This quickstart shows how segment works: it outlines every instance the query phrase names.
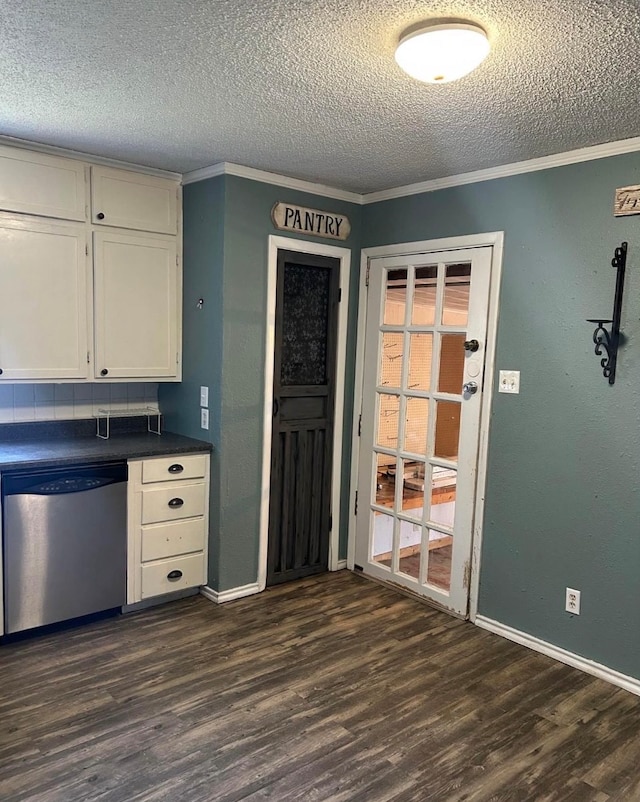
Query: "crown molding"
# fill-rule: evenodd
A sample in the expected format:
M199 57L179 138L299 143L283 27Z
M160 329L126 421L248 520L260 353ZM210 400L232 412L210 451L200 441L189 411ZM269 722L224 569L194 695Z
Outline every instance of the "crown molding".
M367 204L469 184L517 175L629 153L640 151L640 136L629 139L582 148L538 158L485 169L416 183L367 194L363 196L363 203Z
M363 195L329 186L240 165L226 162L222 162L184 174L182 179L183 185L222 175L231 175L312 194L320 195L324 197L350 202L359 205L363 203Z
M127 170L138 173L180 181L182 176L178 173L119 160L56 146L49 145L4 135L0 135L0 144L32 151L54 156L58 156L91 163Z

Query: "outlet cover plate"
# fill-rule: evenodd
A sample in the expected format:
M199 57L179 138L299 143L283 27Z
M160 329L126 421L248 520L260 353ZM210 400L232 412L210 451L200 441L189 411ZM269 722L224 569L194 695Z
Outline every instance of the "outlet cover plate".
M578 590L566 587L565 610L570 613L576 615L580 615L580 602L581 592Z
M500 370L499 375L499 392L502 393L519 394L520 382L520 371L510 370Z
M202 407L201 412L201 429L209 429L209 410Z
M209 407L209 390L208 386L200 386L200 407Z

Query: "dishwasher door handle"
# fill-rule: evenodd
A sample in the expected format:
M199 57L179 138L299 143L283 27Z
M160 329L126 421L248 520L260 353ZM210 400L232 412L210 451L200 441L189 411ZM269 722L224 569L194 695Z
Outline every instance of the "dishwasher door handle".
M168 506L173 509L176 509L182 507L184 503L183 499L178 497L174 497L176 498L172 498L168 503Z

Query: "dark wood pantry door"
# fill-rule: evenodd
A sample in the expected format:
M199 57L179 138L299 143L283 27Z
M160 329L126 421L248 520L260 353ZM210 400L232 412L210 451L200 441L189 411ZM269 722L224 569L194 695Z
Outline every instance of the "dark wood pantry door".
M340 259L283 250L278 251L277 275L270 500L267 585L273 585L327 570L331 519L331 493L336 357Z

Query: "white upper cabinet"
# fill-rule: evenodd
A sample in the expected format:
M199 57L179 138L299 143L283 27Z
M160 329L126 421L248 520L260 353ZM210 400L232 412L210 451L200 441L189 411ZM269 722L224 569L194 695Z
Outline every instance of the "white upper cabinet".
M179 278L175 237L127 234L105 230L94 232L95 379L136 378L170 378L178 376Z
M0 368L2 381L27 380L86 379L88 375L87 320L87 237L84 225L58 223L50 224L29 219L5 218L0 215Z
M78 161L39 153L3 145L0 145L0 209L9 211L70 220L84 221L86 217L86 192L85 163Z
M179 185L172 180L116 169L99 166L92 166L92 220L94 224L176 235L178 226L177 219Z

